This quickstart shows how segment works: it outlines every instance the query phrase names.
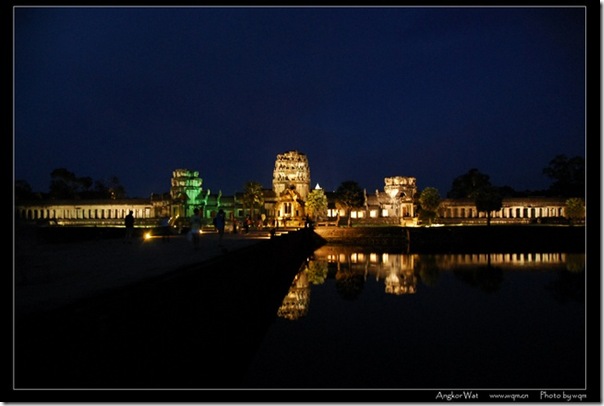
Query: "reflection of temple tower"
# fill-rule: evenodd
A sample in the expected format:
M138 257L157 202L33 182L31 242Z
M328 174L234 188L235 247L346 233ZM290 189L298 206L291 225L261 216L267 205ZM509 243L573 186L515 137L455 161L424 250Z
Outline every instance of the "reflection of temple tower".
M277 312L277 316L290 320L294 320L307 316L310 298L310 285L308 280L306 271L303 270L297 274L289 290Z
M187 217L191 216L195 207L199 207L202 203L202 180L199 176L199 172L185 169L178 169L173 171L172 177L170 194L173 201L173 211L172 216L182 216Z
M389 294L399 295L406 294L414 294L416 291L417 279L414 270L414 257L410 255L397 255L393 256L384 256L385 261L382 270L386 271L384 282L385 282L385 292Z
M297 151L293 150L277 155L273 175L273 189L278 199L275 209L276 217L280 219L300 219L305 215L304 210L304 202L310 190L310 170L308 160L306 155Z
M385 280L385 292L391 294L399 295L404 294L414 294L416 291L417 279L413 273L413 270L409 271L401 270L401 273L398 274L394 272L389 274L388 275Z

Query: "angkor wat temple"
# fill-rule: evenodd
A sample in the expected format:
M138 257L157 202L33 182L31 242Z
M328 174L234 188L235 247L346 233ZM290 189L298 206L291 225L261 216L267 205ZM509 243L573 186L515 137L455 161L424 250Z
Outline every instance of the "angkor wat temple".
M15 219L21 221L62 225L103 226L122 226L124 218L129 211L133 211L137 227L155 227L161 217L169 216L173 224L184 221L191 216L195 208L199 209L205 224L211 224L211 220L219 209L223 209L231 223L243 221L248 215L256 222L273 226L303 226L306 219L305 201L312 190L309 161L306 154L293 150L277 155L273 173L272 189L262 189L262 203L260 207L249 207L242 191L229 196L205 190L198 171L186 169L175 169L172 174L170 192L164 195L152 195L149 199L37 201L33 202L18 202L15 206ZM407 176L385 177L383 191L375 190L372 194L364 190L363 205L350 211L351 221L357 225L418 225L418 206L414 198L417 192L416 178ZM491 224L517 224L539 222L565 217L566 198L525 197L521 198L503 198L502 209L491 213ZM437 224L486 224L486 213L478 212L472 199L443 199L438 210ZM335 192L323 191L328 201L326 213L313 213L313 218L320 224L337 225L340 220L348 215L344 208L338 207ZM317 183L314 189L322 190Z

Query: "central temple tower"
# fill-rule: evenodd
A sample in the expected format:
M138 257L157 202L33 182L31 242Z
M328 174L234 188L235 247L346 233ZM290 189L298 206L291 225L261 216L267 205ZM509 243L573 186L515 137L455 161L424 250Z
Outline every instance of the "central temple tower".
M305 200L310 190L310 172L308 159L306 155L298 151L293 150L277 155L273 175L273 190L278 197L286 190L295 190L301 199Z
M308 160L306 155L297 151L293 150L277 155L273 175L273 191L277 198L275 209L276 220L281 224L286 225L290 220L301 223L305 214L304 208L306 199L310 191L310 172Z

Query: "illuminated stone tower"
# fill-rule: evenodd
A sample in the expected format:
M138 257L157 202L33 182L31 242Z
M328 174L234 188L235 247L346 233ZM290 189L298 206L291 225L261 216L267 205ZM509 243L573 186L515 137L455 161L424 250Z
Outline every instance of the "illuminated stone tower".
M308 160L306 155L297 151L293 150L277 155L273 175L273 190L277 197L277 202L275 206L275 214L280 226L283 225L300 223L304 217L305 213L304 208L304 203L310 191L310 172Z
M307 155L294 150L277 155L273 175L273 190L277 196L281 195L285 190L295 190L301 199L305 200L310 190L310 170Z
M173 208L176 210L171 214L187 217L192 215L194 208L201 206L203 201L202 190L202 180L199 176L199 172L185 169L175 169L172 174L170 194L174 203Z
M394 177L388 177L384 179L385 184L384 188L384 192L389 196L395 215L399 217L414 217L414 203L413 199L417 191L416 181L416 177L410 177L396 176Z

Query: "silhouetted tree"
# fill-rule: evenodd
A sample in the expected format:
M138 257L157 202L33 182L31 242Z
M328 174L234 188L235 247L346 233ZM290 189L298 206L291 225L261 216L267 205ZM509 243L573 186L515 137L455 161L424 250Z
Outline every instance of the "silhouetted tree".
M126 193L117 176L110 176L107 181L99 180L94 181L91 177L87 176L83 177L78 177L72 172L64 168L57 168L51 172L50 197L56 199L111 199L124 198Z
M97 180L93 182L92 178L88 177L79 178L82 188L79 196L83 199L112 199L112 200L124 198L126 194L124 188L120 183L118 176L111 176L105 180Z
M102 190L105 196L111 199L121 199L126 196L126 192L119 179L117 176L113 175L108 178L106 182L102 182L103 189ZM97 183L102 183L98 181L97 181Z
M469 198L473 199L478 212L485 212L487 216L487 225L490 225L491 216L491 212L500 210L502 206L502 191L506 193L512 193L513 189L509 187L498 188L491 185L488 175L481 173L478 169L474 168L464 174L454 179L451 190L446 194L450 198Z
M561 154L552 159L547 167L543 169L543 174L555 180L550 186L549 190L552 195L566 197L584 197L585 193L585 162L584 158L577 156L568 159L565 155Z
M566 216L569 220L569 225L572 226L574 222L585 218L585 205L583 199L579 198L570 198L566 200Z
M51 181L49 191L51 198L58 199L73 199L78 198L81 190L81 183L74 173L64 168L56 168L51 173Z
M336 198L337 202L341 207L345 209L348 219L348 227L352 226L351 225L351 210L359 207L363 206L364 202L364 196L363 189L359 186L357 182L348 180L350 181L345 181L337 188L336 193Z
M260 209L264 203L264 197L262 185L258 182L254 181L249 181L244 185L244 190L243 199L246 206L250 208L250 215L253 221L254 219L254 209L257 205Z
M511 187L506 185L506 186L497 187L497 189L499 193L502 197L514 197L519 195L520 193L515 190Z
M82 177L76 179L79 184L79 189L76 194L78 198L85 199L104 199L109 197L105 190L99 192L98 187L99 181L95 181L90 177Z
M15 180L14 186L15 200L19 201L20 200L29 200L34 198L34 194L32 188L30 184L24 180Z
M499 211L502 207L502 197L498 189L490 186L486 186L473 192L473 196L476 207L478 212L485 212L487 217L487 226L490 226L491 216L492 211Z
M465 174L459 176L453 180L451 189L447 194L447 198L473 198L473 193L478 190L491 185L488 175L481 173L477 168L472 168Z
M432 224L432 219L436 217L437 211L439 207L442 200L440 196L439 192L436 188L432 187L426 187L421 193L419 197L419 201L422 211L422 216L428 218L430 224Z

